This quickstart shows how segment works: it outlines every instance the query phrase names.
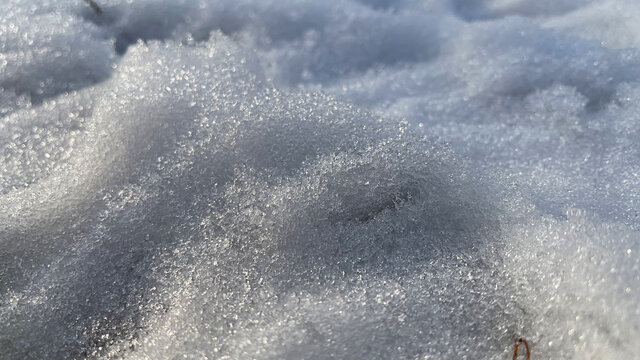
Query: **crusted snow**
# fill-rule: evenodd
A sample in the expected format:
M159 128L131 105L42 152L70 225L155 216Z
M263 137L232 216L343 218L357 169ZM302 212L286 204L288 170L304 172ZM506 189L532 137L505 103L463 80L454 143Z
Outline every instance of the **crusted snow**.
M97 14L83 1L8 0L0 4L0 359L511 359L515 339L526 338L535 359L618 359L638 356L634 339L640 336L640 118L640 59L637 16L640 6L632 1L404 0L344 1L250 0L99 0L103 13Z

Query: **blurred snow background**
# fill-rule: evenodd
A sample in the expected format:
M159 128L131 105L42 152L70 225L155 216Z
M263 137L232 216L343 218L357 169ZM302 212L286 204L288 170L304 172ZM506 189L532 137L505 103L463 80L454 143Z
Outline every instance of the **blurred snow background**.
M640 147L640 4L634 1L402 0L258 0L99 0L103 14L96 14L84 1L10 0L0 3L0 359L335 359L510 359L517 337L528 339L535 359L614 359L638 357L635 340L640 334Z

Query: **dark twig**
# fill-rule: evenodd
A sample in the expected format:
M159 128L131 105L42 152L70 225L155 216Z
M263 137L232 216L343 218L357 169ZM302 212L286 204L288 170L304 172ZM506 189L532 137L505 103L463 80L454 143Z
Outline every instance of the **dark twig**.
M93 0L85 0L97 14L101 14L102 12L102 11L99 5Z
M516 341L514 351L513 360L517 360L516 359L518 355L518 348L520 343L523 343L525 347L526 356L526 360L530 360L530 350L527 341L521 338Z

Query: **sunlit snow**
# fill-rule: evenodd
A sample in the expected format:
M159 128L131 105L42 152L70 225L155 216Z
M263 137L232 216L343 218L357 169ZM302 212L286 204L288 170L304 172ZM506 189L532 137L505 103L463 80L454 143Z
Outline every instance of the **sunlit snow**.
M515 340L527 339L533 359L637 359L640 317L640 3L630 0L427 0L96 0L100 14L82 0L8 0L0 2L0 359L512 359Z

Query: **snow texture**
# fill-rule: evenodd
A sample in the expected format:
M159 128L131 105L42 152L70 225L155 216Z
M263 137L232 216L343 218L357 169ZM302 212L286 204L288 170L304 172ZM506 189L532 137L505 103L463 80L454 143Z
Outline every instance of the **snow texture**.
M0 6L0 359L511 359L515 339L527 338L534 359L630 359L638 356L636 339L640 336L640 43L640 4L634 1L414 0L97 0L101 14L80 0L6 0Z

